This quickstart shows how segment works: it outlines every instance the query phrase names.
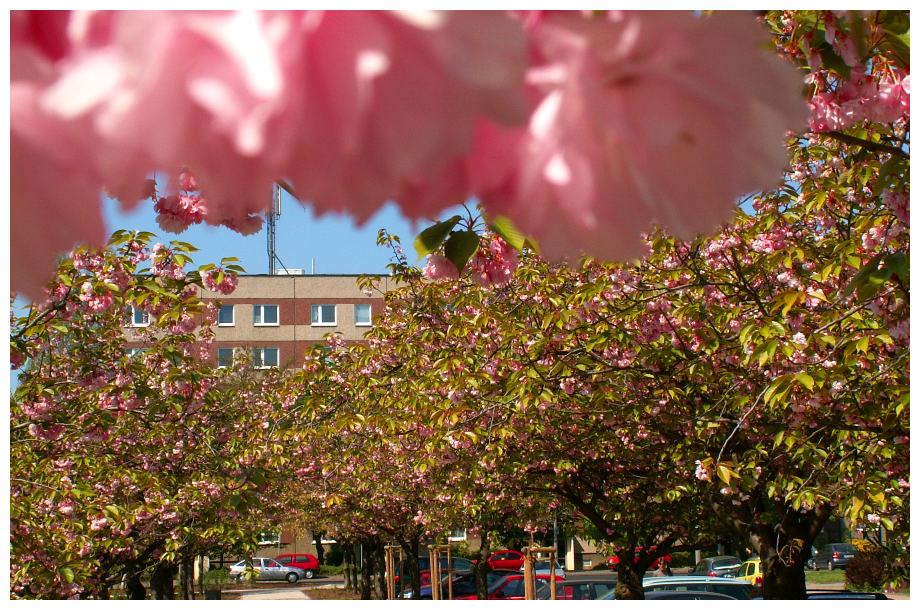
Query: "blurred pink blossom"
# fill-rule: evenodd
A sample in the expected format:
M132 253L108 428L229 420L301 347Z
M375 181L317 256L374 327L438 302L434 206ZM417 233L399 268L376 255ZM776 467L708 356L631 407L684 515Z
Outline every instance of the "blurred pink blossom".
M443 256L437 255L430 255L423 270L423 275L430 280L451 279L455 279L459 277L459 272L454 264L450 260Z

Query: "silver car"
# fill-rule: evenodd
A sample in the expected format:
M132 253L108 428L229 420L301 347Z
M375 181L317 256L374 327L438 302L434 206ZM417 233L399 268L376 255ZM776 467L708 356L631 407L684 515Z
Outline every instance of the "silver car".
M262 581L285 580L290 583L295 583L301 579L306 579L306 573L300 568L289 566L285 566L270 558L260 557L254 557L252 560L252 568L251 572L255 572L255 580ZM246 560L242 560L230 567L229 572L229 577L237 582L248 578L247 570L248 566Z

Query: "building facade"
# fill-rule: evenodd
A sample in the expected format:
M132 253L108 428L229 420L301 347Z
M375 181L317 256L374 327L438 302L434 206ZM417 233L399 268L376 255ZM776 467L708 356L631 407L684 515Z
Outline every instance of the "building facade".
M302 365L304 356L314 344L322 342L327 333L339 333L345 341L360 341L383 310L385 293L395 287L395 280L385 275L375 275L372 289L365 291L357 285L360 275L241 275L234 293L226 295L201 289L200 295L203 300L219 302L220 306L210 358L217 367L231 365L236 350L244 350L251 355L256 368L297 368Z

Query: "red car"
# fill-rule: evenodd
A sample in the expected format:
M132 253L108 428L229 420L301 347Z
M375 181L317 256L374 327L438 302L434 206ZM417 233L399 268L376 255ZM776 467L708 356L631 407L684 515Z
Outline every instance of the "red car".
M502 578L489 587L487 600L523 600L525 597L525 583L523 574L512 574ZM536 596L537 599L549 599L548 588L549 590L549 575L535 574ZM564 580L561 576L557 576L555 580L560 584ZM475 599L475 596L471 597L459 597L455 599Z
M496 569L519 570L523 567L525 558L523 553L515 550L503 549L495 552L486 560L491 569Z
M671 554L666 554L663 556L655 559L649 567L650 570L657 570L660 566L661 559L667 564L670 564L672 560ZM619 563L619 558L616 554L612 556L608 557L606 562L608 567L612 570L616 570ZM635 547L634 563L638 563L638 556L644 547ZM653 551L657 548L653 546L649 549Z
M306 573L306 578L311 579L320 572L320 562L316 556L309 554L298 553L294 554L283 554L276 557L275 560L284 566L291 566L301 568Z

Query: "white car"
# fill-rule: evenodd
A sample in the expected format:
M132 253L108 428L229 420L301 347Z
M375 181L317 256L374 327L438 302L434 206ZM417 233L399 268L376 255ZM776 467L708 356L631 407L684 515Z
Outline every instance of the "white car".
M290 583L295 583L301 579L306 579L306 573L300 568L289 566L285 566L270 558L260 557L254 557L252 560L252 570L256 575L256 580L260 581L285 580ZM229 567L229 577L233 580L238 581L243 580L247 577L246 572L248 567L245 559Z

